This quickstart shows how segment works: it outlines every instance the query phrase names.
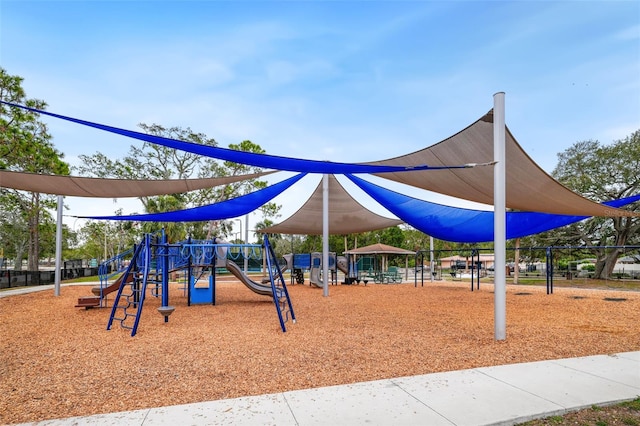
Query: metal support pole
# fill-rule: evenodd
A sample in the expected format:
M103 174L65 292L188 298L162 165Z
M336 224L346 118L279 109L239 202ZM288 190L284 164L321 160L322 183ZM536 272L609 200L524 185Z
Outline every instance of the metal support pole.
M217 245L214 245L213 252L211 267L210 282L209 284L211 288L211 304L216 306L216 268L217 258L218 254Z
M476 265L477 271L477 276L476 289L479 290L480 288L480 272L481 268L480 251L478 250L476 250L477 256L477 261Z
M323 296L328 297L329 293L328 288L329 272L329 217L328 219L329 211L329 202L328 198L329 194L329 175L324 173L322 182L323 202L322 206L323 210L323 250L322 254L323 276Z
M475 261L476 249L473 249L471 253L471 269L470 267L471 275L471 291L474 291L474 280L476 265L477 265ZM478 275L478 282L479 280L479 273Z
M245 214L245 233L244 242L245 244L249 244L248 236L249 226L249 214ZM244 256L244 263L243 267L244 269L244 273L247 274L248 272L248 249L245 247L243 254Z
M169 316L173 311L173 307L169 307L169 247L168 238L163 227L161 238L161 242L156 252L161 255L162 281L161 285L162 287L162 299L161 303L162 305L160 311L164 316L164 323L168 322Z
M191 252L189 252L187 260L187 274L186 278L187 282L187 306L191 306L191 299L192 277L192 256ZM192 243L191 242L191 239L189 236L188 244Z
M506 167L505 162L506 158L505 149L505 107L504 92L499 92L494 95L493 121L494 139L494 245L495 250L494 257L494 324L495 340L506 340L506 334Z
M62 259L62 232L63 200L63 196L59 195L57 197L57 216L56 239L56 256L55 263L54 286L54 296L60 296L61 273Z
M240 230L238 234L239 235L239 239L242 240L242 229L243 231L242 224L242 220L240 219L235 219L239 224Z
M430 280L433 284L434 278L434 274L433 276L434 268L434 240L432 236L430 236L430 265L429 272L431 277Z
M551 247L547 247L546 252L546 281L547 287L546 285L547 294L553 294L553 255Z

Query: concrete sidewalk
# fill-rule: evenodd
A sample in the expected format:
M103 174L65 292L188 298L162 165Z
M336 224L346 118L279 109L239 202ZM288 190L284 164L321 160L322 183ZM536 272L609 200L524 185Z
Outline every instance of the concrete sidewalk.
M8 297L18 295L31 293L36 292L49 290L53 290L55 287L52 283L47 285L27 286L14 288L4 289L0 293L0 298ZM85 282L75 283L61 284L61 288L65 287L74 286L91 286L100 285L99 281L94 282Z
M82 417L46 421L34 423L38 425L224 425L475 425L510 425L592 406L603 405L640 397L640 351L633 352L498 366L431 374L272 394Z

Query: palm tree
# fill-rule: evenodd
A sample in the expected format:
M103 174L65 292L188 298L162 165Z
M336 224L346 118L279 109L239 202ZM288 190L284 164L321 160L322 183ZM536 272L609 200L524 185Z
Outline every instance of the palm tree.
M184 202L179 197L172 195L162 195L148 199L146 206L146 213L158 213L179 210L185 208ZM183 240L186 236L185 226L183 223L175 222L144 222L142 227L144 232L147 233L156 232L161 228L165 228L165 233L169 242L174 242Z

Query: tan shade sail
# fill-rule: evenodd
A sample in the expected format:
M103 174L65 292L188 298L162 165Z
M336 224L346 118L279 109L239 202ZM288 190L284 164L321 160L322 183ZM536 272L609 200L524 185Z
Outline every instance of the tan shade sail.
M554 179L538 166L524 151L507 128L506 132L506 206L510 209L568 215L593 216L637 216L637 213L612 208L587 199L565 187ZM390 159L366 164L393 165L420 165L441 166L472 163L493 162L493 110L480 119L462 131L436 144L416 152ZM377 174L377 176L427 190L493 206L493 166L472 168L437 170Z
M208 188L260 177L275 172L271 171L235 176L212 178L156 180L139 180L98 178L52 175L46 175L0 170L0 187L4 187L33 192L67 196L109 198L139 197L181 193Z
M403 223L402 220L386 218L368 210L351 197L333 175L329 175L329 233L335 235L350 234L382 229ZM290 217L279 224L264 229L259 232L267 233L318 235L323 234L322 205L323 196L322 191L322 183L321 181L310 197L300 209Z

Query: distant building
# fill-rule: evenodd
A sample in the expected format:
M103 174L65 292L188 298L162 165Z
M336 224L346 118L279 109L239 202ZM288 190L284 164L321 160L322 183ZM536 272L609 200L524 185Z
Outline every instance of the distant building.
M441 258L440 261L441 268L445 268L465 270L469 270L473 268L473 262L479 263L479 269L493 269L495 258L494 254L479 254L479 261L476 255L472 261L472 257L465 257L457 255Z

